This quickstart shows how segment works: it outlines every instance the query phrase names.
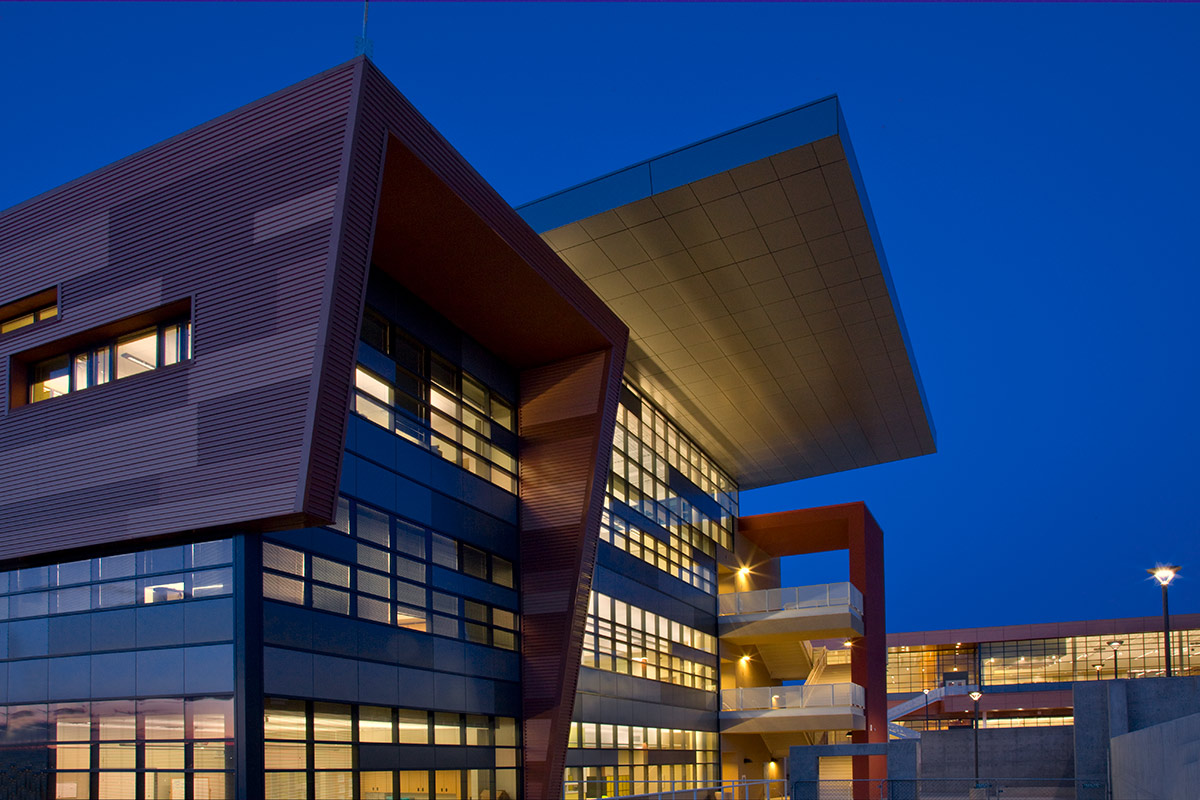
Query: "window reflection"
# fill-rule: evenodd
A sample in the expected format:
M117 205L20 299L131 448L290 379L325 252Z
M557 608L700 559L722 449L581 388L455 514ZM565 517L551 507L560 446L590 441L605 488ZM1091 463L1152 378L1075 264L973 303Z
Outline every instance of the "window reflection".
M174 602L231 595L232 588L232 540L226 539L119 555L0 573L0 618L19 619L141 604ZM191 567L204 568L189 572L178 572ZM148 576L137 580L129 579L139 575Z

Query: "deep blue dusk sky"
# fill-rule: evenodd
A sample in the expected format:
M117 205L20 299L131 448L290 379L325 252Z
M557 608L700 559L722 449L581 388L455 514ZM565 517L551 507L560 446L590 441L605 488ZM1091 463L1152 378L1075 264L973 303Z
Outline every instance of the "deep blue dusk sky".
M1186 565L1171 597L1174 612L1200 612L1200 527L1195 516L1200 272L1194 239L1200 215L1200 6L1190 5L446 4L375 3L369 21L378 66L512 204L519 204L651 156L829 94L839 94L938 432L939 454L744 494L743 514L865 499L886 532L888 629L910 630L1158 614L1161 601L1142 570L1161 560ZM0 209L20 201L349 58L361 21L361 4L2 4L0 8ZM844 562L833 569L791 569L791 583L844 579Z

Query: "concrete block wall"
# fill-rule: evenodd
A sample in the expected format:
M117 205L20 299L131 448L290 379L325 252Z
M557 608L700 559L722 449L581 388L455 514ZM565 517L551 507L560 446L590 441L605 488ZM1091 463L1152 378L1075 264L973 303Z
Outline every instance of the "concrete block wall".
M1200 712L1115 737L1111 746L1112 780L1112 796L1121 800L1194 800L1200 790Z
M1074 734L1071 726L979 730L979 776L985 779L1072 779L1074 775ZM921 779L972 779L974 775L974 741L972 728L925 732L920 740Z

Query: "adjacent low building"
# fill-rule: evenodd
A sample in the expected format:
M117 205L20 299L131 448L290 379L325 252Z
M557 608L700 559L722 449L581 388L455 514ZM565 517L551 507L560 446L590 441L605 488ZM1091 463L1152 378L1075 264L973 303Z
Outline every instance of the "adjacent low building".
M360 57L0 213L0 671L0 765L6 785L58 798L554 798L590 794L775 776L789 746L847 729L859 743L887 740L882 531L862 503L742 518L738 491L934 452L934 434L886 263L836 98L827 98L629 168L514 211L365 59ZM846 549L851 580L817 587L780 587L781 556ZM822 661L810 640L846 638L849 654ZM878 778L885 766L876 756L857 760L853 774Z
M1073 684L1080 682L1166 677L1166 665L1162 617L1149 617L887 634L889 718L914 731L936 730L973 725L974 705L963 686L977 686L983 694L978 703L983 728L1066 726L1073 724ZM1178 614L1171 617L1171 674L1178 677L1200 675L1200 614Z

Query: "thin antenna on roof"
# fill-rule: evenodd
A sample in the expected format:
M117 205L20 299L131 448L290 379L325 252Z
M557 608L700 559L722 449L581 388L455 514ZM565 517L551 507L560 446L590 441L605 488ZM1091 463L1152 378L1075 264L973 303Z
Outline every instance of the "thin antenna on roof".
M369 0L364 0L362 35L355 37L355 56L364 55L369 58L373 58L373 42L367 37Z

